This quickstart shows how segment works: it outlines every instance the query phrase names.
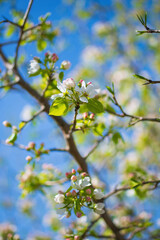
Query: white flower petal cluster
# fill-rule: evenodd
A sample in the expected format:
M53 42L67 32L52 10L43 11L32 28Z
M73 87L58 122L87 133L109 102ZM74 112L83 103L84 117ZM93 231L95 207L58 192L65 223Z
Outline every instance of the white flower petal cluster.
M89 103L88 102L88 101L87 97L92 98L94 98L97 93L97 91L95 89L94 85L90 82L86 84L85 81L81 81L82 86L81 86L80 90L79 88L80 97L79 99L83 102Z
M57 194L54 198L54 201L59 204L63 203L65 198L64 194L59 194L61 193Z
M85 188L86 187L91 186L91 181L90 177L84 177L83 179L81 175L80 175L78 176L77 177L77 181L72 181L72 183L71 183L73 187L77 189L77 190L81 190Z
M71 65L70 61L64 60L61 64L61 68L65 70L68 70L69 69Z
M31 60L29 66L28 70L28 74L33 74L37 72L40 68L40 67L39 63L35 60Z
M72 78L67 78L67 79L62 82L61 83L58 79L57 83L57 87L60 91L62 93L56 94L51 96L51 99L55 99L58 97L66 97L66 95L69 99L74 100L80 101L86 103L88 103L88 98L94 98L98 93L98 89L96 89L94 85L90 82L89 81L86 85L85 81L81 80L78 87L75 82Z
M105 204L103 203L97 203L96 205L95 203L94 210L97 214L104 214L105 213L104 206L105 208Z
M94 189L94 190L93 194L94 198L98 200L103 198L104 196L103 191L102 193L101 189Z

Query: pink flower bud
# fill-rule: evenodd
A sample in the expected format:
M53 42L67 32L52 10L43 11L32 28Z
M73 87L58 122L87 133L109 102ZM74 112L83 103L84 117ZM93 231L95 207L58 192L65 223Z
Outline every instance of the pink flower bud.
M53 53L51 59L53 62L59 61L57 60L59 59L58 56L54 53Z
M45 54L45 57L48 57L49 55L49 53L47 51Z
M89 196L92 192L90 188L89 187L87 190L86 188L86 192Z
M18 130L16 126L12 126L13 131L15 132L19 131Z
M87 203L88 202L92 201L91 200L91 199L88 195L86 198Z
M70 172L66 172L65 174L67 178L70 178L71 175Z
M77 178L74 174L71 178L71 181L75 182L77 179Z
M44 147L44 143L41 143L40 146L43 147Z
M82 177L86 177L88 174L86 172L82 172L81 175Z
M31 156L27 156L26 159L26 161L30 162L32 159L32 157Z
M79 240L81 238L77 235L75 235L74 238L74 240Z
M11 127L12 126L11 123L10 123L7 121L3 121L3 125L6 127Z
M86 112L84 113L83 114L83 118L86 119L87 119L88 115L88 113Z
M66 195L68 197L70 197L72 195L71 192L67 192Z
M82 172L82 168L80 166L77 170L78 173L81 173Z
M88 82L87 85L87 86L91 84L92 84L92 82Z
M92 119L93 120L95 116L95 114L93 113L91 114L90 115L90 119Z
M72 169L72 174L76 174L76 170L74 169Z
M78 194L77 193L74 189L72 192L72 196L74 197Z
M13 144L8 140L10 139L6 139L5 142L6 144L11 145Z
M79 219L82 215L82 213L81 212L77 212L76 215Z
M35 143L33 142L29 142L28 146L30 149L34 149L35 147Z

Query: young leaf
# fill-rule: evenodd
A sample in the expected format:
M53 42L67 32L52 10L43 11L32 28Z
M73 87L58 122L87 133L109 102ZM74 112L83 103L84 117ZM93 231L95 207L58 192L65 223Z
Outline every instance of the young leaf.
M64 76L64 72L60 72L59 74L59 78L62 82Z
M17 133L12 133L10 137L7 139L9 143L14 143L16 141L17 137Z
M104 109L102 103L100 102L96 99L92 99L94 98L90 99L89 99L87 104L86 104L89 111L92 111L90 112L97 114L95 113L100 113L104 112Z
M119 132L115 132L112 137L113 142L116 144L118 144L119 140L122 140L124 143L124 140L122 136Z
M114 91L110 88L112 87L106 86L107 90L112 94L114 94Z
M66 100L63 98L60 97L56 98L51 106L49 111L49 115L60 116L61 116L67 113L68 109L68 104Z

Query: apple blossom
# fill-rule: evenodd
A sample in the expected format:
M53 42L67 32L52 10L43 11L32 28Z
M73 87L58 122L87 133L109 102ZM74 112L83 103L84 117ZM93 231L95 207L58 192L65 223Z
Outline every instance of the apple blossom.
M65 197L64 194L57 194L54 198L54 200L55 202L60 204L64 202Z
M72 180L71 184L73 187L79 190L81 190L85 188L86 187L91 185L90 178L91 177L86 177L82 178L79 174L79 176L77 176L77 181L75 181L73 182Z
M37 72L40 68L40 67L39 63L35 60L31 60L29 66L28 70L28 74L33 74Z
M61 68L65 70L68 70L69 69L71 65L70 61L64 60L61 64Z
M94 189L93 194L94 198L98 200L103 198L104 196L103 192L99 189Z
M79 99L83 102L89 103L88 102L88 97L91 98L96 97L94 96L98 93L97 92L93 84L90 82L87 84L86 85L85 81L81 80L81 88L79 88L79 92L80 96Z
M98 203L94 205L94 211L98 214L104 214L105 213L104 206L105 208L105 204L103 203Z

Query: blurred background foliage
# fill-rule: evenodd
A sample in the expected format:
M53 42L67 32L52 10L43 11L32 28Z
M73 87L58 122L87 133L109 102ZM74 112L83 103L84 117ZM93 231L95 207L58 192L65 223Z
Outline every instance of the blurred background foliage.
M144 15L147 11L149 27L156 29L160 29L160 5L158 0L151 1L141 0L107 0L85 0L81 1L75 0L45 1L34 2L26 29L31 28L35 25L41 25L26 32L21 43L20 55L18 61L22 74L31 85L41 92L45 87L45 78L28 78L27 71L27 65L34 55L43 58L45 51L56 52L59 57L59 66L62 59L70 60L72 64L71 69L65 73L65 77L71 77L78 81L82 79L94 82L100 88L104 95L101 99L107 112L102 115L95 116L94 131L87 131L83 134L75 133L76 140L83 155L88 151L97 138L113 128L117 135L105 139L93 154L88 159L91 174L95 185L101 186L107 194L117 184L131 184L134 178L142 180L153 179L155 176L160 179L159 144L160 123L151 122L141 122L129 127L129 117L120 118L108 113L107 108L120 113L109 98L110 94L105 86L115 85L115 92L118 102L128 114L139 116L159 117L160 85L143 85L143 80L133 77L134 74L139 74L153 80L159 80L160 68L160 36L156 34L149 34L137 35L136 30L144 29L138 20L136 14ZM79 219L72 223L72 218L59 221L56 217L53 207L52 194L63 186L54 186L47 195L51 202L47 204L45 198L36 192L26 200L19 200L21 192L17 187L18 181L16 177L19 172L24 170L26 153L17 149L6 146L0 146L1 151L0 172L0 199L1 203L0 212L0 222L9 222L18 226L18 232L23 238L34 239L49 239L53 237L62 240L65 229L61 227L63 224L72 228L77 224L80 229L84 229L87 224L87 218ZM126 191L106 200L111 213L115 218L115 222L121 225L140 224L152 225L148 234L153 237L159 234L160 218L158 209L160 197L159 190L149 191L145 187ZM38 107L34 101L18 87L1 89L0 96L2 113L0 117L1 122L6 119L16 125L32 116ZM48 117L43 115L27 126L25 130L19 136L17 141L25 145L30 141L45 142L47 149L51 147L59 147L58 141L64 145L59 129L52 125ZM22 2L18 1L0 0L0 21L4 21L4 17L20 24L27 4L26 0ZM12 24L2 23L0 27L1 44L6 43L3 47L7 55L13 60L19 29ZM63 176L68 169L76 166L72 158L65 154L53 153L48 156L42 156L37 164L38 172L42 171L41 166L45 161L53 163L56 168L60 168ZM1 72L0 85L15 79L12 72L6 72L1 60L0 64ZM1 140L5 140L9 135L10 131L1 126ZM46 94L47 99L56 91L56 80ZM109 230L106 231L102 221L95 227L104 234L108 234ZM46 236L38 238L38 231L43 231ZM73 115L69 114L65 118L71 122ZM88 220L95 217L89 215ZM144 236L138 235L142 240ZM31 203L33 198L36 203ZM46 11L52 13L46 15ZM10 40L13 44L7 44ZM55 161L59 157L59 162Z

